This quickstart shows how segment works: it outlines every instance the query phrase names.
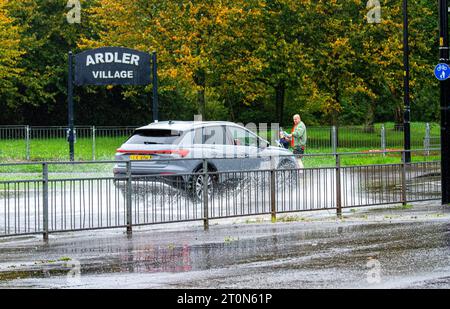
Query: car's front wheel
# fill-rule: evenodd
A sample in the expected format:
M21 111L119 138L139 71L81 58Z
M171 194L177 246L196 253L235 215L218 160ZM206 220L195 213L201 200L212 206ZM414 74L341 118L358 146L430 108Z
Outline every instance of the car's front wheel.
M298 172L296 163L291 160L286 159L281 162L278 165L277 182L281 187L285 188L295 186L298 184Z
M283 161L279 163L277 169L296 169L297 167L295 163L291 160L283 160Z

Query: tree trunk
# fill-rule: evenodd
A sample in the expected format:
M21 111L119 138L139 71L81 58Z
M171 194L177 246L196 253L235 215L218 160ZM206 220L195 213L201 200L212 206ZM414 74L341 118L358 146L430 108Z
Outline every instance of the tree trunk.
M396 108L394 117L395 121L394 130L397 131L403 131L404 126L403 121L403 106L399 105Z
M275 87L276 95L276 120L282 127L283 123L284 110L285 96L286 89L284 83L280 83Z
M206 122L206 102L205 98L206 78L206 74L204 70L200 68L196 70L193 77L194 81L198 87L197 94L198 113L202 116L202 120Z
M205 121L206 121L206 108L205 91L203 87L202 89L197 91L197 97L198 109L198 113L202 116L202 120Z
M233 105L232 100L227 97L225 100L227 104L228 102L229 108L229 115L231 119L232 122L235 122L235 117Z
M335 78L335 82L333 85L334 97L335 103L338 107L340 104L340 100L339 83L339 79L337 78ZM334 126L338 127L338 120L339 114L336 107L334 107L330 115L331 125Z
M365 118L364 128L364 132L368 133L372 133L375 132L374 124L375 110L375 102L371 101L369 104L369 106L367 114Z

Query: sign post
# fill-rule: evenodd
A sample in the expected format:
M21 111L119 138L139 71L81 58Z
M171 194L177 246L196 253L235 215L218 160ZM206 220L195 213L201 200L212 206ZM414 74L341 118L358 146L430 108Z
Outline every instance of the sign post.
M450 131L449 123L450 117L450 79L448 79L449 74L445 72L449 62L449 48L448 25L448 0L439 0L439 12L440 20L439 24L440 30L440 45L439 50L440 60L439 58L440 65L437 66L435 70L435 75L439 76L440 84L441 125L441 177L442 199L442 204L445 205L450 203ZM439 66L440 72L438 69Z
M68 69L68 116L69 123L68 138L70 154L70 160L74 162L74 143L75 139L74 128L73 85L79 86L86 85L147 85L151 83L151 69L150 65L151 59L150 54L131 49L120 47L104 47L96 49L88 50L75 55L69 52ZM153 117L157 122L157 118L158 111L157 106L158 102L157 93L157 75L156 52L153 55ZM73 68L75 58L75 80L73 80Z
M74 114L73 91L73 54L70 50L68 57L68 66L69 64L68 71L68 126L69 124L68 133L69 151L70 157L70 161L74 161Z

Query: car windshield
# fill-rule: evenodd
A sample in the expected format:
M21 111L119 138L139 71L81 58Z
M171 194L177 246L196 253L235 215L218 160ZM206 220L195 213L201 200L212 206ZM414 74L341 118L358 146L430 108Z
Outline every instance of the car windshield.
M126 144L144 144L148 145L159 144L177 144L180 140L182 135L181 131L172 130L154 129L147 129L145 130L138 130L127 140Z

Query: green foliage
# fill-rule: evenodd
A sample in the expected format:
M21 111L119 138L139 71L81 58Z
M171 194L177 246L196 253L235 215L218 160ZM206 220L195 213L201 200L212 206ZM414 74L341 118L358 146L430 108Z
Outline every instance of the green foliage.
M382 21L378 24L368 24L366 1L358 0L337 1L323 0L197 0L185 1L161 0L100 0L82 1L82 24L69 24L66 19L66 0L0 0L0 109L0 124L60 125L66 123L67 53L100 46L125 46L149 52L157 50L160 63L160 114L162 119L193 119L193 114L202 113L207 119L228 120L239 122L278 122L287 126L293 113L300 113L307 125L330 124L365 124L369 126L376 122L389 121L401 122L403 106L402 25L401 2L392 0L382 1ZM438 35L436 27L437 7L435 1L417 0L410 4L410 35L412 119L416 121L434 121L439 119L438 84L432 82L431 69L437 59ZM80 124L111 125L137 125L151 122L151 85L147 87L79 87L75 88L76 122Z
M7 0L0 0L0 107L5 104L1 110L5 109L13 104L15 97L15 93L17 90L16 82L23 70L17 66L20 61L23 53L20 43L20 35L19 28L14 25L14 20L6 9L8 2Z

